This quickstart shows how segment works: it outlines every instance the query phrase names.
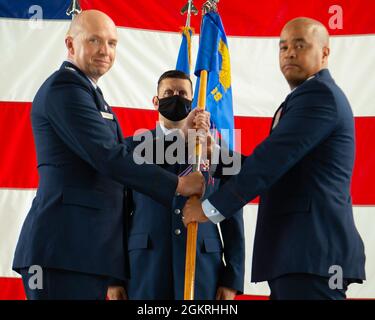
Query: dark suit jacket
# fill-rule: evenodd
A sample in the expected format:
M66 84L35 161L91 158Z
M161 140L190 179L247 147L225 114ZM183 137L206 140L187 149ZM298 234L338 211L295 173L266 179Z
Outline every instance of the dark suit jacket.
M127 262L124 253L124 222L123 215L125 203L124 191L126 186L145 193L155 200L168 205L172 202L177 184L177 176L165 171L155 165L137 165L123 141L121 131L115 115L113 120L104 118L100 112L112 113L111 109L105 102L101 92L95 89L86 76L71 63L65 62L62 67L47 79L37 93L33 102L31 114L32 126L36 147L38 164L39 182L37 193L22 228L15 254L13 265L14 270L36 264L46 267L64 269L88 273L107 275L121 279L125 279Z
M182 222L181 217L186 198L179 196L175 197L168 208L156 202L148 196L138 192L133 192L133 207L129 225L129 241L130 279L127 284L127 292L130 299L183 299L186 244L186 229ZM219 286L225 286L243 292L244 280L245 245L242 210L238 214L220 224L224 246L222 244L217 226L213 224L200 224L198 230L195 288L195 299L215 299L216 291ZM203 172L207 181L205 198L218 188L221 180L208 178L208 172ZM188 167L187 164L178 164L172 165L161 165L165 170L178 174ZM164 135L159 126L153 133L154 142L152 147L155 151L157 141L164 139ZM126 140L134 148L140 144L131 137ZM227 265L223 265L223 254ZM167 141L164 146L169 146ZM164 158L164 147L162 150Z
M240 173L232 178L217 192L209 197L209 201L226 217L231 217L236 211L258 195L261 195L255 238L253 258L252 281L257 282L271 279L287 273L310 273L329 277L329 267L336 264L342 267L344 278L365 279L364 263L365 259L363 243L353 221L352 204L350 193L350 185L353 167L355 150L353 114L349 103L345 95L335 83L327 69L323 69L311 79L303 83L290 93L282 105L282 111L279 123L272 131L268 138L264 140L244 162Z

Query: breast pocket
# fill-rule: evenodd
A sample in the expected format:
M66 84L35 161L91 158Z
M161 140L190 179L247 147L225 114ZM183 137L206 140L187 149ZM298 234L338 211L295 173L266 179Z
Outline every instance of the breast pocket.
M221 240L217 238L207 238L203 240L203 244L202 249L203 253L219 253L223 251Z
M138 234L130 235L128 241L128 251L143 249L145 249L149 248L149 244L150 242L148 233L141 233L143 234Z

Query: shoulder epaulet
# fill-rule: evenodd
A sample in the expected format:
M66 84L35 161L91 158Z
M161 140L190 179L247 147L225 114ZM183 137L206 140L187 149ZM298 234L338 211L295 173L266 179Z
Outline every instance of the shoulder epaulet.
M76 68L75 70L74 68L69 66L65 66L64 68L71 71L76 72Z

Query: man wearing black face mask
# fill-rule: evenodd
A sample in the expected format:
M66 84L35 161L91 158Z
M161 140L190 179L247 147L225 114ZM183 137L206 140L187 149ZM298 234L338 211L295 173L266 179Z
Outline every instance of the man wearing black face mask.
M146 195L133 191L130 199L134 206L130 208L129 235L128 244L130 267L130 280L123 286L113 286L109 288L108 295L110 299L183 299L185 262L186 232L181 219L181 214L186 198L179 196L175 197L169 208L159 204ZM223 248L218 229L214 224L206 224L199 227L198 234L195 288L195 299L209 299L230 300L243 291L244 277L244 262L245 256L243 223L242 212L220 225L224 244ZM190 113L193 94L191 79L181 71L172 70L164 73L159 79L157 94L153 99L154 107L159 111L159 124L153 132L153 148L162 140L164 144L163 152L167 158L167 150L171 143L167 137L176 134L179 128L185 135L187 128L192 128L194 122L195 128L208 130L208 113L200 112L194 110ZM164 163L160 164L163 168L180 176L188 174L191 170L191 166L185 161L179 161L174 164ZM209 177L208 172L204 172L206 180L206 197L218 188L220 181ZM135 147L140 143L129 137L127 141ZM185 158L181 156L180 160L186 160L191 155L187 154ZM223 263L224 256L226 264Z
M168 120L175 122L181 121L187 117L191 110L191 105L192 101L184 97L179 95L180 94L175 94L171 96L165 97L163 98L155 97L158 102L158 110L162 117ZM168 82L168 79L164 80Z

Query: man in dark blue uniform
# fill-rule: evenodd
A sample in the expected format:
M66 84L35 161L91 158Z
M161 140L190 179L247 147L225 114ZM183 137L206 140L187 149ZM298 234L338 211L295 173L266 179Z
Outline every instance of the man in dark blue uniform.
M147 195L133 190L132 195L133 204L129 224L129 237L128 244L130 268L130 278L124 285L125 289L118 286L110 287L108 295L111 299L122 299L127 297L131 299L183 299L186 245L186 230L183 225L181 215L186 198L181 196L176 196L167 207L160 204ZM222 243L217 225L211 224L200 225L198 231L195 286L195 299L212 299L229 300L234 299L235 295L243 292L244 278L245 244L242 211L220 224L223 243ZM149 144L144 146L145 151L153 150L153 162L158 163L166 171L183 176L191 172L192 167L189 163L189 154L185 147L185 138L174 142L174 137L180 138L178 130L186 126L187 117L190 111L193 94L191 79L185 73L175 70L165 72L158 80L157 96L153 97L153 103L159 114L159 122L157 128L152 131L152 136ZM205 171L206 185L205 198L219 188L220 180L212 178L207 170ZM183 156L176 154L176 159L167 159L174 154L167 149L173 149L173 143L182 143L183 147L175 150L186 152ZM135 149L141 145L140 137L129 137L127 141L131 149ZM204 127L204 122L207 116L202 113L195 116L195 124L200 128Z
M320 22L306 18L297 18L287 23L281 32L279 57L281 70L292 90L275 114L270 135L245 159L239 174L230 178L224 186L201 204L197 201L189 201L184 209L185 221L207 221L218 222L230 217L257 195L261 196L254 244L252 282L268 281L271 291L271 299L345 299L348 285L353 282L361 282L365 277L365 262L364 245L354 223L350 187L355 151L353 114L346 96L333 80L328 70L329 38L327 30Z
M32 126L37 151L39 180L38 191L23 225L14 257L13 269L22 274L27 299L105 299L107 291L109 277L125 279L127 275L126 235L123 215L126 204L126 187L142 192L163 205L170 205L177 193L187 195L203 193L204 177L197 173L181 178L152 164L137 165L139 156L133 154L125 144L116 116L106 102L97 84L98 79L110 69L114 62L117 40L116 28L112 20L102 12L90 10L81 13L73 20L65 41L68 52L68 60L44 82L34 98L31 114ZM42 274L33 274L33 270L39 270L36 265L42 268Z

